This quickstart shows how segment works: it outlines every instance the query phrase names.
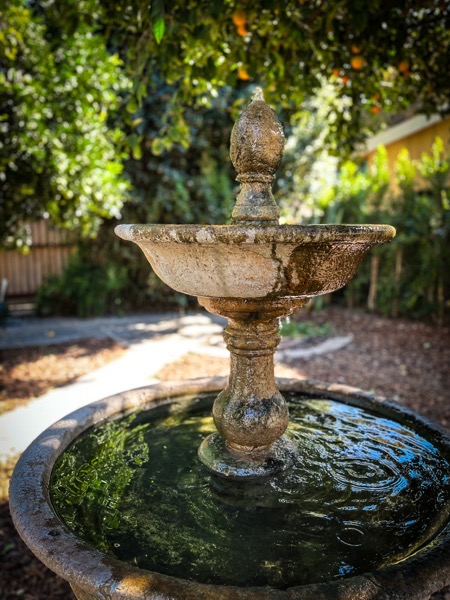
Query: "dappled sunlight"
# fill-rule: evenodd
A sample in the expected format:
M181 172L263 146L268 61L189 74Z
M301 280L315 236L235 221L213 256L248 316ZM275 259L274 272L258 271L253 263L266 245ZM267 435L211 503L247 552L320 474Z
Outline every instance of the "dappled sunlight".
M124 576L116 588L117 593L135 594L137 598L139 597L149 591L149 575L142 575L135 573Z

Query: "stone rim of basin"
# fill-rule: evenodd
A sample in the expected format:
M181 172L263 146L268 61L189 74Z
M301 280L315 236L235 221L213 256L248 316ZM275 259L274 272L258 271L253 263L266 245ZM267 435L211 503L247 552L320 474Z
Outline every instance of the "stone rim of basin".
M240 224L218 225L176 224L165 225L155 224L122 224L115 227L115 233L124 240L132 241L138 244L142 242L151 242L157 244L190 244L211 245L215 244L238 245L268 244L279 243L301 245L331 242L337 243L341 242L348 243L374 244L387 242L393 239L396 233L395 228L389 225L366 224L344 225L322 224L300 225L264 225Z
M228 586L201 584L137 568L106 555L84 542L68 531L54 511L50 500L48 487L52 469L59 455L77 438L94 424L144 408L156 407L165 402L173 402L178 397L204 392L213 393L223 388L226 378L214 378L175 384L162 384L128 391L94 403L72 413L42 433L24 453L18 462L11 481L10 492L12 517L20 534L38 558L54 571L69 581L80 599L100 598L166 600L176 597L191 600L203 597L219 600L334 600L338 597L342 600L379 600L394 597L406 597L410 600L421 600L450 582L450 529L449 525L426 547L400 563L381 568L369 573L327 583L292 587L285 590L253 587L243 588ZM315 381L279 379L277 383L282 391L293 391L323 396L371 409L430 433L445 453L450 457L450 436L439 427L411 411L384 399L354 388Z

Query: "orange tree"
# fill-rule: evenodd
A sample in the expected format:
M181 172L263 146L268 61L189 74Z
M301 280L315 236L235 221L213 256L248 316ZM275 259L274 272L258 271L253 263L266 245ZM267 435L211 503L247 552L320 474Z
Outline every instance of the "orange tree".
M117 0L113 3L102 0L104 27L112 47L120 48L129 73L135 81L131 106L145 96L147 79L156 68L168 83L175 85L175 91L167 100L172 116L163 137L184 137L182 106L188 104L200 107L207 105L221 87L255 83L263 86L270 102L295 112L305 97L312 95L328 80L335 86L335 100L329 112L330 129L329 142L336 151L347 152L369 132L372 121L380 111L398 111L410 105L423 112L450 113L450 81L448 74L450 63L450 3L446 0L321 0L241 0Z

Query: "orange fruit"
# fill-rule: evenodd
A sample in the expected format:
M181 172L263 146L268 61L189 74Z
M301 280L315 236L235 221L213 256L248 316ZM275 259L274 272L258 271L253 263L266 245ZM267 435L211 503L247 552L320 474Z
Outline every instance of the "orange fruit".
M245 26L247 18L246 14L245 12L241 10L237 10L232 14L232 18L233 22L237 27L241 26Z
M366 61L365 60L362 56L358 55L357 56L353 56L351 59L351 65L354 70L361 70L364 66Z
M352 44L351 48L351 52L354 54L360 54L362 49L361 46L355 45L357 44Z
M238 79L246 81L250 80L251 78L247 71L245 67L242 66L238 68L237 75Z
M373 105L372 107L371 105L370 111L374 114L380 114L378 113L382 110L381 109L379 105Z
M249 32L244 25L237 27L237 32L240 36L244 37L249 34Z
M371 97L375 100L379 100L381 96L382 95L378 92L377 92Z
M334 77L338 77L340 73L340 69L336 68L335 67L332 71L332 76Z
M400 73L404 74L408 74L410 69L409 62L405 60L402 60L398 65L398 69Z
M349 82L350 78L347 76L343 76L342 75L341 80L344 85Z

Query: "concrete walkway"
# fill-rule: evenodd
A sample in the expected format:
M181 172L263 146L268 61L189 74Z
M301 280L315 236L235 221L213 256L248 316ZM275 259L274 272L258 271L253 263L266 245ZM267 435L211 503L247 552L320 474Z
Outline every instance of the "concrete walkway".
M195 314L181 317L171 313L162 315L138 315L120 318L90 319L18 319L8 322L6 327L0 328L0 347L10 349L13 353L15 348L38 345L76 341L90 337L110 337L128 347L124 355L114 361L79 378L71 384L56 388L26 404L0 416L0 460L23 451L43 430L65 415L89 403L126 390L159 382L153 376L166 365L177 360L187 353L209 344L211 339L215 340L221 335L225 321L209 315Z
M121 317L104 317L87 319L69 318L9 318L0 328L0 349L21 348L29 346L48 345L58 343L72 342L83 339L95 337L99 339L110 338L123 344L129 346L176 332L187 323L191 317L195 319L198 313L183 317L176 313L151 313L149 314L139 314ZM225 319L208 315L208 322L225 323Z
M42 431L67 414L89 403L126 390L159 382L154 376L166 365L176 361L189 352L207 356L229 357L222 339L222 332L226 321L208 314L199 313L183 316L171 313L80 320L76 319L13 319L0 329L0 348L7 348L14 352L14 348L37 345L67 342L94 337L100 338L109 337L127 346L127 350L122 357L81 377L71 384L54 389L22 406L0 416L0 460L4 460L7 456L21 453ZM282 342L276 358L280 360L304 358L337 350L350 343L351 337L330 338L315 346L302 348L300 341L293 340Z

